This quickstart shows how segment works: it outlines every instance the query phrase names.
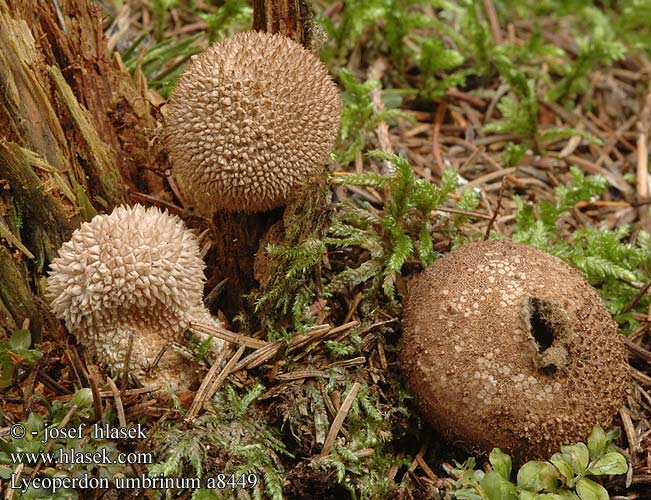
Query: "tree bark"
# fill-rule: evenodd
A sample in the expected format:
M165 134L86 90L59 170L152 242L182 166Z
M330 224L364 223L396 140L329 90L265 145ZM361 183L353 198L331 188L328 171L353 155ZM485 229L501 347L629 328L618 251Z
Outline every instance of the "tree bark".
M136 85L133 78L107 50L101 26L102 11L90 1L60 0L56 2L41 0L19 2L0 0L0 331L7 335L17 328L29 317L32 335L38 339L42 329L59 324L51 316L43 298L44 276L59 247L82 221L125 201L128 188L143 188L145 181L137 165L153 163L153 158L144 141L146 129L155 125L148 102L144 95L145 87Z

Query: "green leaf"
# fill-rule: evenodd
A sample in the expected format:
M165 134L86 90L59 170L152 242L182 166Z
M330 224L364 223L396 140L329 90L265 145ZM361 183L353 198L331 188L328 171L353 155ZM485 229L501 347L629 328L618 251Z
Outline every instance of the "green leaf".
M540 134L540 140L545 141L552 141L563 138L568 138L576 136L579 136L594 144L603 145L603 141L597 137L587 132L571 128L551 128Z
M72 404L77 406L80 409L88 408L92 407L93 403L93 396L92 392L90 388L82 388L76 392L72 400Z
M587 446L583 443L579 443L569 446L562 446L560 451L569 456L574 473L578 475L583 474L587 467L589 462L589 451Z
M13 471L11 467L5 466L0 466L0 479L6 480L10 479L13 473Z
M440 189L446 196L451 193L455 191L458 185L458 175L455 170L450 168L446 168L443 173L440 184Z
M494 470L485 475L481 482L481 486L487 495L489 500L518 500L518 494L515 485Z
M580 500L578 496L572 491L564 489L562 489L557 492L557 493L561 498L563 500Z
M621 435L621 429L617 427L608 432L607 435L607 440L610 442L617 440Z
M557 488L559 474L557 469L553 465L548 462L540 461L530 461L522 466L518 472L517 479L517 486L532 492L538 492L544 490L554 492Z
M574 478L574 474L572 464L571 457L568 455L560 453L556 453L550 458L550 462L557 468L561 475L565 480L566 484L570 485Z
M433 240L431 236L430 230L427 224L422 226L419 232L418 251L420 259L423 265L427 266L433 262L436 257L433 246Z
M380 189L384 189L391 180L391 178L374 172L366 172L359 174L347 174L343 176L334 178L332 182L334 184L352 185L361 186L368 186Z
M479 203L479 195L472 189L466 188L462 188L460 192L460 197L459 201L455 205L457 209L469 211L475 210Z
M413 246L409 236L401 232L397 232L393 238L393 250L387 262L387 269L391 272L398 273L409 256L413 251Z
M192 495L191 500L218 500L219 497L217 495L214 491L202 488L195 491Z
M623 474L627 472L628 466L625 457L621 454L617 452L608 452L587 470L588 474L597 476L602 475L612 475Z
M15 367L13 363L10 359L4 359L4 356L0 356L0 388L4 389L5 388L10 386L13 381L13 377L15 372Z
M421 67L421 71L428 76L433 74L439 71L452 69L461 65L464 61L463 56L458 52L454 50L449 50L445 49L441 40L433 37L424 40L422 44L422 51L418 60Z
M588 439L588 445L589 455L591 460L595 460L602 455L608 443L606 434L602 427L598 424L594 426L594 427Z
M44 427L44 421L42 417L35 413L31 412L28 416L27 423L27 427L29 431L27 433L27 437L31 436L31 432L35 431L37 432L41 431Z
M609 495L605 488L599 484L587 478L580 478L576 485L576 490L578 495L581 500L609 500Z
M512 465L512 461L510 456L498 448L494 448L490 453L489 460L494 470L501 476L509 482L511 473Z
M11 337L9 341L10 348L13 350L24 349L29 349L31 342L31 335L30 331L25 329L21 329L14 332Z

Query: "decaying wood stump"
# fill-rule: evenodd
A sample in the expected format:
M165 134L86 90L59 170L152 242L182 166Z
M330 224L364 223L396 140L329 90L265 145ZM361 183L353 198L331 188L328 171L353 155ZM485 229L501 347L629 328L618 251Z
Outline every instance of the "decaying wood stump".
M129 187L142 189L145 180L137 166L152 163L144 130L155 125L145 93L146 85L136 83L117 58L107 50L101 27L102 10L89 1L61 0L54 2L47 0L20 2L0 0L0 331L9 334L29 318L32 334L38 338L43 327L56 324L42 298L43 280L48 264L81 221L90 219L97 211L106 211L125 200Z

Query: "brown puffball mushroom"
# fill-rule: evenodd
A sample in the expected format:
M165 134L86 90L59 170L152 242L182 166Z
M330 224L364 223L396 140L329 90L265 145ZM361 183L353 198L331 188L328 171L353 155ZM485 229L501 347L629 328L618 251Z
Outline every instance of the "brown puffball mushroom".
M623 339L609 313L594 289L574 270L557 258L525 245L502 240L468 244L442 257L424 271L412 287L404 315L404 335L401 343L400 362L408 387L424 418L452 442L472 452L488 452L495 446L513 455L517 462L538 458L547 458L564 444L571 444L586 439L595 424L610 425L614 414L620 409L627 386L627 360Z
M222 323L211 316L203 305L204 264L200 256L197 238L179 218L155 208L137 205L133 207L118 207L109 215L98 215L75 230L70 241L65 243L52 263L47 283L47 296L54 314L65 321L66 327L100 364L115 372L123 369L130 335L133 339L128 368L142 382L170 385L174 388L187 388L194 378L193 364L169 346L159 363L151 368L157 356L168 341L184 344L184 333L194 322L220 327ZM222 340L214 339L214 347L221 347Z
M337 87L318 58L297 43L281 35L258 32L244 32L216 43L203 53L194 57L178 83L167 106L163 140L169 152L175 177L184 196L200 212L211 216L216 210L254 212L265 211L285 204L291 192L323 171L339 130L341 102Z

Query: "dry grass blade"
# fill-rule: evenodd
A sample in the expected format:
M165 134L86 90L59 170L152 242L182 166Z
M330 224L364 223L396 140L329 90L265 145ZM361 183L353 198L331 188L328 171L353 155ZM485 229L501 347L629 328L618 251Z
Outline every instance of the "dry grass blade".
M111 377L107 377L107 382L112 392L116 408L119 423L120 427L127 428L127 423L124 408L120 392L115 383Z
M308 378L326 378L330 375L327 372L318 370L297 370L287 373L282 373L276 376L277 380L287 381L298 380Z
M190 326L190 330L194 333L206 334L223 340L227 342L257 349L262 348L270 344L268 342L232 332L226 329L200 323L194 322Z
M121 379L120 393L123 397L127 388L128 378L133 346L134 334L135 333L131 332L129 334L127 348L123 365L123 371Z
M381 150L388 154L393 154L394 152L392 144L390 140L389 132L389 128L386 121L382 121L378 124L376 132ZM368 73L368 78L380 81L387 67L387 62L383 59L377 59L371 66ZM385 108L382 98L382 91L379 86L371 91L371 97L376 114L380 114L384 112ZM387 176L391 176L395 174L395 168L392 163L388 161L383 161L383 174Z
M212 397L220 388L228 376L231 372L232 368L237 362L240 358L244 351L244 346L240 346L235 354L231 358L219 374L212 383L207 393L207 398Z
M204 378L184 418L188 422L194 419L204 402L208 397L208 389L212 383L213 380L216 376L224 360L232 351L231 345L225 345L222 349Z
M416 463L417 461L419 467L423 470L429 479L433 481L437 481L439 479L436 475L432 470L427 464L423 458L422 456L418 455L416 457Z
M452 208L442 207L438 207L435 212L441 212L454 214L461 215L473 218L488 220L492 220L493 218L492 216L478 212L472 211L463 210Z
M73 405L68 411L57 427L60 429L64 429L71 419L78 410L78 406ZM43 463L43 455L41 455L31 475L32 480L35 478ZM44 449L44 454L49 453L56 441L55 439L49 439Z
M635 431L629 411L624 406L620 410L620 415L622 419L622 422L629 445L630 463L627 471L626 480L626 487L630 486L632 482L636 454L639 449L639 439Z
M637 193L639 201L645 201L649 199L649 183L648 160L648 152L649 128L651 124L651 91L649 91L646 96L644 107L640 115L640 120L638 124L639 132L637 144ZM642 206L638 208L641 226L648 229L649 221L648 207Z
M640 359L644 360L648 363L651 363L651 352L636 344L632 342L629 339L625 339L626 346L631 353Z
M468 189L483 185L508 175L514 174L518 170L514 167L511 167L503 169L490 173L477 178L470 182L463 186Z
M337 436L350 409L361 387L361 383L355 382L349 391L336 416L332 424L325 441L321 454L322 457L328 456Z
M495 45L501 45L503 42L502 36L496 11L494 6L492 0L484 0L484 4L486 12L490 25L493 38Z
M343 367L349 367L358 365L362 365L366 363L366 359L363 355L355 358L334 362L327 366L330 368Z
M294 336L289 342L283 339L269 343L245 357L233 369L233 373L242 369L252 369L259 366L272 359L284 348L288 352L295 351L306 346L336 335L342 332L350 329L358 325L360 321L352 321L338 327L333 328L328 325L321 325L310 330L306 334ZM300 359L300 355L296 359Z
M13 480L18 484L20 484L20 477L24 468L24 464L20 463L16 468L13 474ZM8 500L12 500L15 492L17 490L13 488L8 488L5 495L5 499Z
M630 373L632 378L641 384L648 385L646 386L651 386L651 377L640 371L630 367L629 372Z

